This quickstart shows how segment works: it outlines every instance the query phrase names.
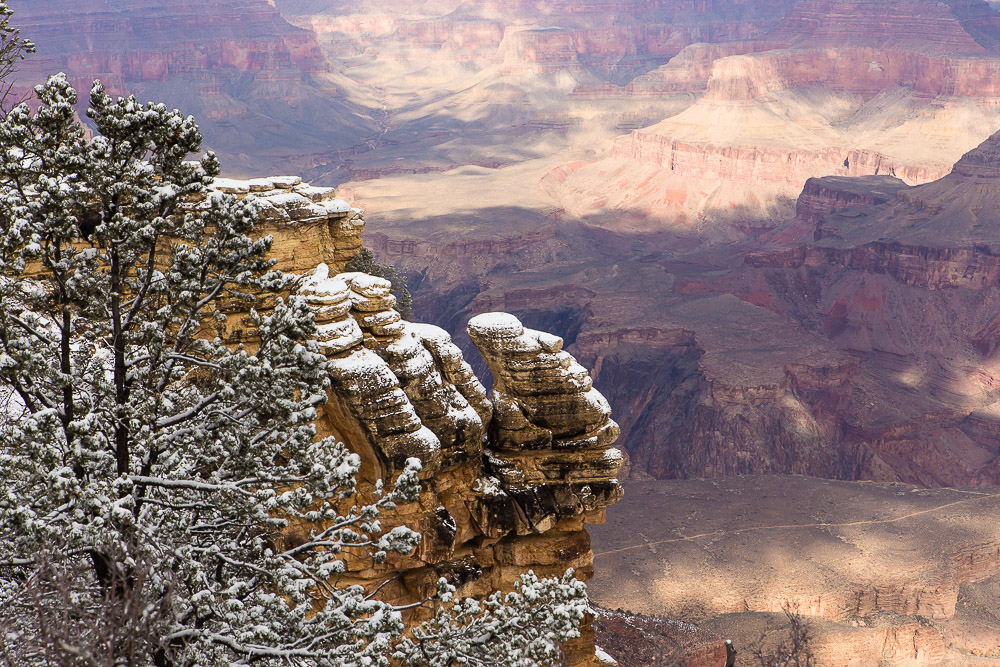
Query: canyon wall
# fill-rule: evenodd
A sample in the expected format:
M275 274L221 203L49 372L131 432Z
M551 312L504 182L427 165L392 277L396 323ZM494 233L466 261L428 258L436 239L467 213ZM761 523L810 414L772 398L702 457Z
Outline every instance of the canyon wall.
M480 312L508 310L532 326L560 333L571 352L592 369L596 385L615 407L631 476L666 478L794 473L853 480L902 481L931 487L998 483L1000 447L996 350L1000 301L1000 250L995 242L1000 205L995 184L997 137L966 155L946 178L912 187L893 177L829 177L810 180L797 202L798 214L756 232L756 243L709 245L696 234L631 234L599 224L557 222L523 207L489 209L482 217L438 217L433 224L453 230L445 236L423 237L424 227L386 210L369 242L379 255L413 276L419 314L455 332L458 345L473 349L460 332L464 321Z
M810 177L892 175L912 185L943 178L957 159L1000 127L1000 109L995 102L1000 60L994 57L940 54L895 46L831 46L823 49L782 46L782 40L769 35L766 41L689 46L668 64L633 80L626 87L579 88L577 94L640 99L644 96L697 95L694 104L663 121L615 138L608 155L598 161L557 168L543 183L552 196L578 215L636 211L670 222L696 225L739 218L766 223L789 212L787 206L776 215L775 202L794 199ZM605 174L612 174L615 186L611 196L599 186Z
M751 39L704 40L716 43L688 45L668 62L623 84L580 85L573 94L633 103L641 99L688 98L688 103L662 120L616 138L607 156L559 167L542 183L548 193L574 215L659 218L662 226L693 226L720 241L734 225L764 226L790 213L790 205L809 177L892 175L911 185L933 181L947 174L955 161L1000 127L1000 108L996 103L1000 14L984 2L939 3L922 0L891 4L862 0L838 2L798 1L784 11L777 25ZM599 185L606 174L615 185L610 195ZM724 232L703 228L716 221Z
M1000 637L991 610L1000 572L1000 543L993 519L1000 511L996 488L923 490L909 485L841 482L798 476L629 482L618 520L594 529L594 546L599 572L592 585L592 596L603 606L697 623L700 630L732 638L742 659L769 627L776 639L787 639L785 608L803 617L816 663L831 667L875 667L893 665L941 665L949 667L993 663L976 657L992 655Z
M313 33L287 23L269 0L234 0L230 2L162 2L155 0L125 3L102 0L71 2L64 0L15 0L11 5L17 27L38 45L38 53L28 58L16 71L15 95L28 97L32 87L54 72L66 72L84 100L94 78L100 78L113 95L133 93L143 99L161 101L196 116L207 138L206 143L218 152L230 174L259 169L261 162L276 168L318 153L339 155L357 150L377 125L369 113L368 93L335 72Z
M365 274L343 272L345 263L360 250L365 218L328 188L311 187L295 177L246 180L217 179L214 189L255 201L262 216L259 231L273 235L277 268L301 275L297 291L312 305L318 326L316 341L331 363L329 398L317 421L320 436L335 436L362 457L361 491L367 493L376 479L393 479L409 457L421 459L423 487L419 501L398 508L386 521L386 529L401 523L421 532L423 540L413 555L391 558L385 566L350 560L347 579L373 588L384 585L380 594L402 605L424 600L433 595L438 577L447 577L463 595L484 596L495 590L510 590L521 574L531 570L540 576L560 576L571 566L582 580L593 575L593 557L585 524L604 522L605 509L623 496L616 475L623 459L620 451L611 447L620 433L607 402L594 388L588 373L563 347L562 338L524 327L516 317L503 313L483 314L469 322L468 331L495 378L489 395L444 329L401 319L388 281ZM567 646L567 665L598 665L589 619L579 640ZM225 328L228 340L240 341L243 313L232 312ZM303 538L292 528L283 536L288 542Z
M884 3L877 0L856 0L849 2L830 0L799 0L769 35L790 45L818 45L836 47L874 44L933 52L980 54L996 53L1000 22L991 7L981 0L952 0L945 2Z

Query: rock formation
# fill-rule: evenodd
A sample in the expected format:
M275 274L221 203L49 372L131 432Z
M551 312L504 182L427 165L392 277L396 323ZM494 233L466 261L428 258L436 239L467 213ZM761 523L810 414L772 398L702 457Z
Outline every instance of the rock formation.
M488 468L498 476L504 489L525 505L545 508L546 512L527 517L530 525L518 526L518 532L543 531L564 517L601 510L621 498L621 489L615 477L622 462L620 450L608 448L618 439L619 427L609 419L610 405L595 388L587 371L568 353L562 350L563 340L559 337L525 328L515 316L503 313L490 313L474 317L469 323L469 335L486 360L493 375L494 385L491 395L495 412L490 431L491 446L486 456ZM567 461L574 461L575 470L566 470Z
M887 176L879 176L847 178L830 176L823 178L809 178L796 202L796 218L804 222L815 225L827 215L836 210L864 206L876 206L893 200L899 190L905 187L905 183L895 177Z
M419 279L416 314L456 332L455 342L470 352L473 348L452 325L486 311L509 310L528 326L558 332L570 352L592 369L596 387L614 404L632 476L691 477L793 472L823 477L906 482L934 487L1000 481L997 395L998 288L995 137L962 159L945 179L911 187L889 176L815 178L803 191L797 205L802 216L743 231L758 240L713 246L694 230L675 233L629 233L601 226L564 223L533 213L530 206L485 208L481 215L428 217L451 231L446 238L428 233L431 222L411 219L412 199L399 214L383 204L370 243L379 255ZM422 182L423 191L407 190L407 196L447 198L447 191ZM517 181L500 181L500 193L516 192Z
M418 552L374 569L369 562L352 564L351 576L360 583L373 586L393 578L382 592L401 604L421 600L432 594L438 577L447 576L466 596L510 589L521 573L532 570L541 576L561 575L570 566L585 580L593 574L593 558L584 524L603 522L605 508L622 498L616 475L622 462L621 453L611 447L619 433L606 400L594 389L587 371L562 349L562 339L525 328L514 316L503 313L484 314L470 322L469 331L493 371L495 383L490 397L448 334L438 327L404 321L396 310L389 282L363 273L342 273L345 262L361 248L362 213L336 198L333 189L311 187L292 177L246 180L217 179L215 189L257 201L263 220L260 231L273 235L278 268L302 275L297 291L315 308L318 345L331 362L330 397L317 422L321 435L334 435L362 457L362 493L377 479L391 479L409 456L422 460L424 488L419 501L399 509L390 522L400 521L424 534ZM583 638L566 648L570 665L596 665L592 629L586 625ZM236 323L230 338L238 339L239 313L229 318Z

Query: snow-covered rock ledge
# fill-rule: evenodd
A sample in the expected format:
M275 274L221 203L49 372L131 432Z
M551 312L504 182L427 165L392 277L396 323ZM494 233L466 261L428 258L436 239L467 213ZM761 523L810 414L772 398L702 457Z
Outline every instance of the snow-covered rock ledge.
M363 586L384 586L382 593L401 605L427 598L440 575L451 579L462 595L482 596L497 590L509 590L521 574L531 570L540 576L560 576L571 566L584 581L593 574L593 555L584 524L603 522L605 509L622 497L616 474L622 462L620 451L611 447L619 434L606 399L594 389L588 371L563 349L560 337L525 328L517 318L504 312L482 315L469 322L469 333L498 380L490 396L446 330L401 319L389 281L362 273L344 272L345 263L360 250L365 215L337 198L335 190L310 186L294 176L245 180L217 179L212 190L260 202L262 232L272 235L276 268L301 275L298 291L314 309L319 347L331 362L329 402L318 411L318 435L336 437L362 457L361 493L380 478L397 476L408 456L422 461L423 491L419 502L398 508L385 527L401 523L422 532L422 544L414 555L350 573ZM567 649L568 666L599 665L589 627L584 628L583 637Z

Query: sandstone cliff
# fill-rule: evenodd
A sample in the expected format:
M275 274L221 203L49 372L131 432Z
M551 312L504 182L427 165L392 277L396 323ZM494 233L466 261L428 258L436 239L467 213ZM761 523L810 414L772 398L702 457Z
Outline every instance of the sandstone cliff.
M469 332L493 374L494 384L489 395L444 329L401 320L388 281L360 273L342 273L345 262L360 249L364 218L328 188L310 187L294 177L246 180L217 179L215 189L257 201L262 217L261 231L272 234L278 268L302 275L298 290L315 309L319 344L332 363L329 400L317 422L321 435L334 435L362 457L362 491L377 479L391 479L409 456L422 460L424 486L419 502L398 509L391 522L401 522L421 532L424 540L413 556L397 558L386 567L352 564L350 578L367 586L386 584L381 593L402 604L431 596L438 577L447 576L466 596L510 589L521 573L532 570L541 576L561 575L570 566L585 580L593 574L593 556L584 524L603 522L605 509L623 496L616 475L622 462L621 452L611 447L619 433L605 398L593 388L589 374L563 347L563 339L527 328L515 317L501 312L482 315L469 322ZM567 648L568 665L596 665L592 630L587 624L582 638ZM239 339L240 313L232 313L230 339Z

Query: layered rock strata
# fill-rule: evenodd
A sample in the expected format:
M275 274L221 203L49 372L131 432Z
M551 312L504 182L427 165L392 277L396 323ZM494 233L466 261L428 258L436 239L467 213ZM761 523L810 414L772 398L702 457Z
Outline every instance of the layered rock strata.
M891 176L880 176L849 178L831 176L823 178L811 178L807 180L796 202L796 217L804 222L815 224L827 215L836 210L861 206L873 206L887 203L895 198L897 192L906 185L900 180Z
M744 655L766 625L781 627L787 623L781 609L790 608L806 618L817 663L837 667L892 665L972 665L972 650L990 649L999 642L993 603L1000 578L1000 533L993 519L1000 515L998 488L925 490L906 485L831 481L801 476L745 477L716 480L669 480L626 483L627 492L618 520L593 530L599 574L592 583L592 596L599 605L697 623L700 628L732 639Z
M99 77L112 95L135 94L145 101L151 98L195 115L209 145L231 172L256 173L265 165L274 170L293 169L285 164L290 157L297 167L318 155L352 153L377 125L368 113L365 90L334 73L314 34L286 22L270 0L224 0L208 2L145 0L116 1L106 0L14 0L15 24L38 45L38 52L16 68L13 100L31 96L32 87L54 72L65 72L84 99L94 79Z
M490 215L436 218L450 233L433 236L429 224L409 218L417 192L409 191L405 209L383 208L379 232L372 237L381 256L419 280L417 314L449 329L467 352L473 349L456 324L485 311L513 312L527 326L560 334L568 350L592 370L596 386L615 407L632 475L663 478L795 473L831 478L906 482L930 487L996 483L1000 478L998 350L1000 346L1000 249L997 245L1000 205L996 177L997 137L963 157L945 179L910 187L889 176L813 179L796 203L801 216L776 222L773 230L751 230L757 240L716 246L696 231L639 234L533 216L528 206L490 209ZM439 198L447 192L423 185ZM608 190L617 182L605 175Z
M594 89L582 83L576 94L615 97L624 103L635 98L689 97L693 101L656 123L616 138L610 155L576 168L548 190L575 215L593 215L635 211L673 225L738 224L745 218L765 222L790 212L789 207L808 177L890 175L916 185L946 176L953 162L1000 126L996 103L1000 14L984 2L933 2L922 0L891 4L863 0L797 2L786 10L777 26L754 39L688 45L667 63L620 86L604 83ZM602 180L616 184L611 192L601 186Z
M520 575L531 569L541 576L561 575L570 566L585 580L593 573L593 557L584 524L603 522L605 508L620 499L623 491L615 478L622 461L620 452L610 447L619 435L607 401L593 387L588 372L563 350L560 338L525 328L515 317L500 312L479 317L468 328L498 380L490 396L448 334L438 327L404 321L397 312L389 281L361 273L343 273L344 263L359 249L363 215L336 198L333 189L313 188L292 177L247 181L217 180L215 189L257 201L264 221L260 229L274 237L273 253L280 269L301 274L297 290L313 308L318 326L316 341L331 363L329 398L317 421L320 435L337 437L362 458L361 493L368 493L376 479L392 479L408 457L417 457L423 464L424 489L419 501L400 508L386 523L404 523L422 532L423 542L414 555L397 558L385 567L351 561L349 578L368 587L387 583L381 593L399 603L417 602L432 594L438 577L447 576L465 595L485 595L496 590L509 590ZM566 648L569 665L596 665L592 628L586 625L583 638Z
M490 446L486 458L488 467L500 480L505 490L529 504L556 509L534 517L531 530L541 532L564 516L599 511L621 498L621 488L615 477L623 461L620 451L609 447L618 439L619 427L609 419L610 405L594 387L589 374L563 347L563 340L556 336L525 328L515 316L503 313L486 313L470 320L468 329L471 339L483 355L493 375L494 385L491 395L495 413L490 429ZM566 460L574 461L574 470L566 470Z

